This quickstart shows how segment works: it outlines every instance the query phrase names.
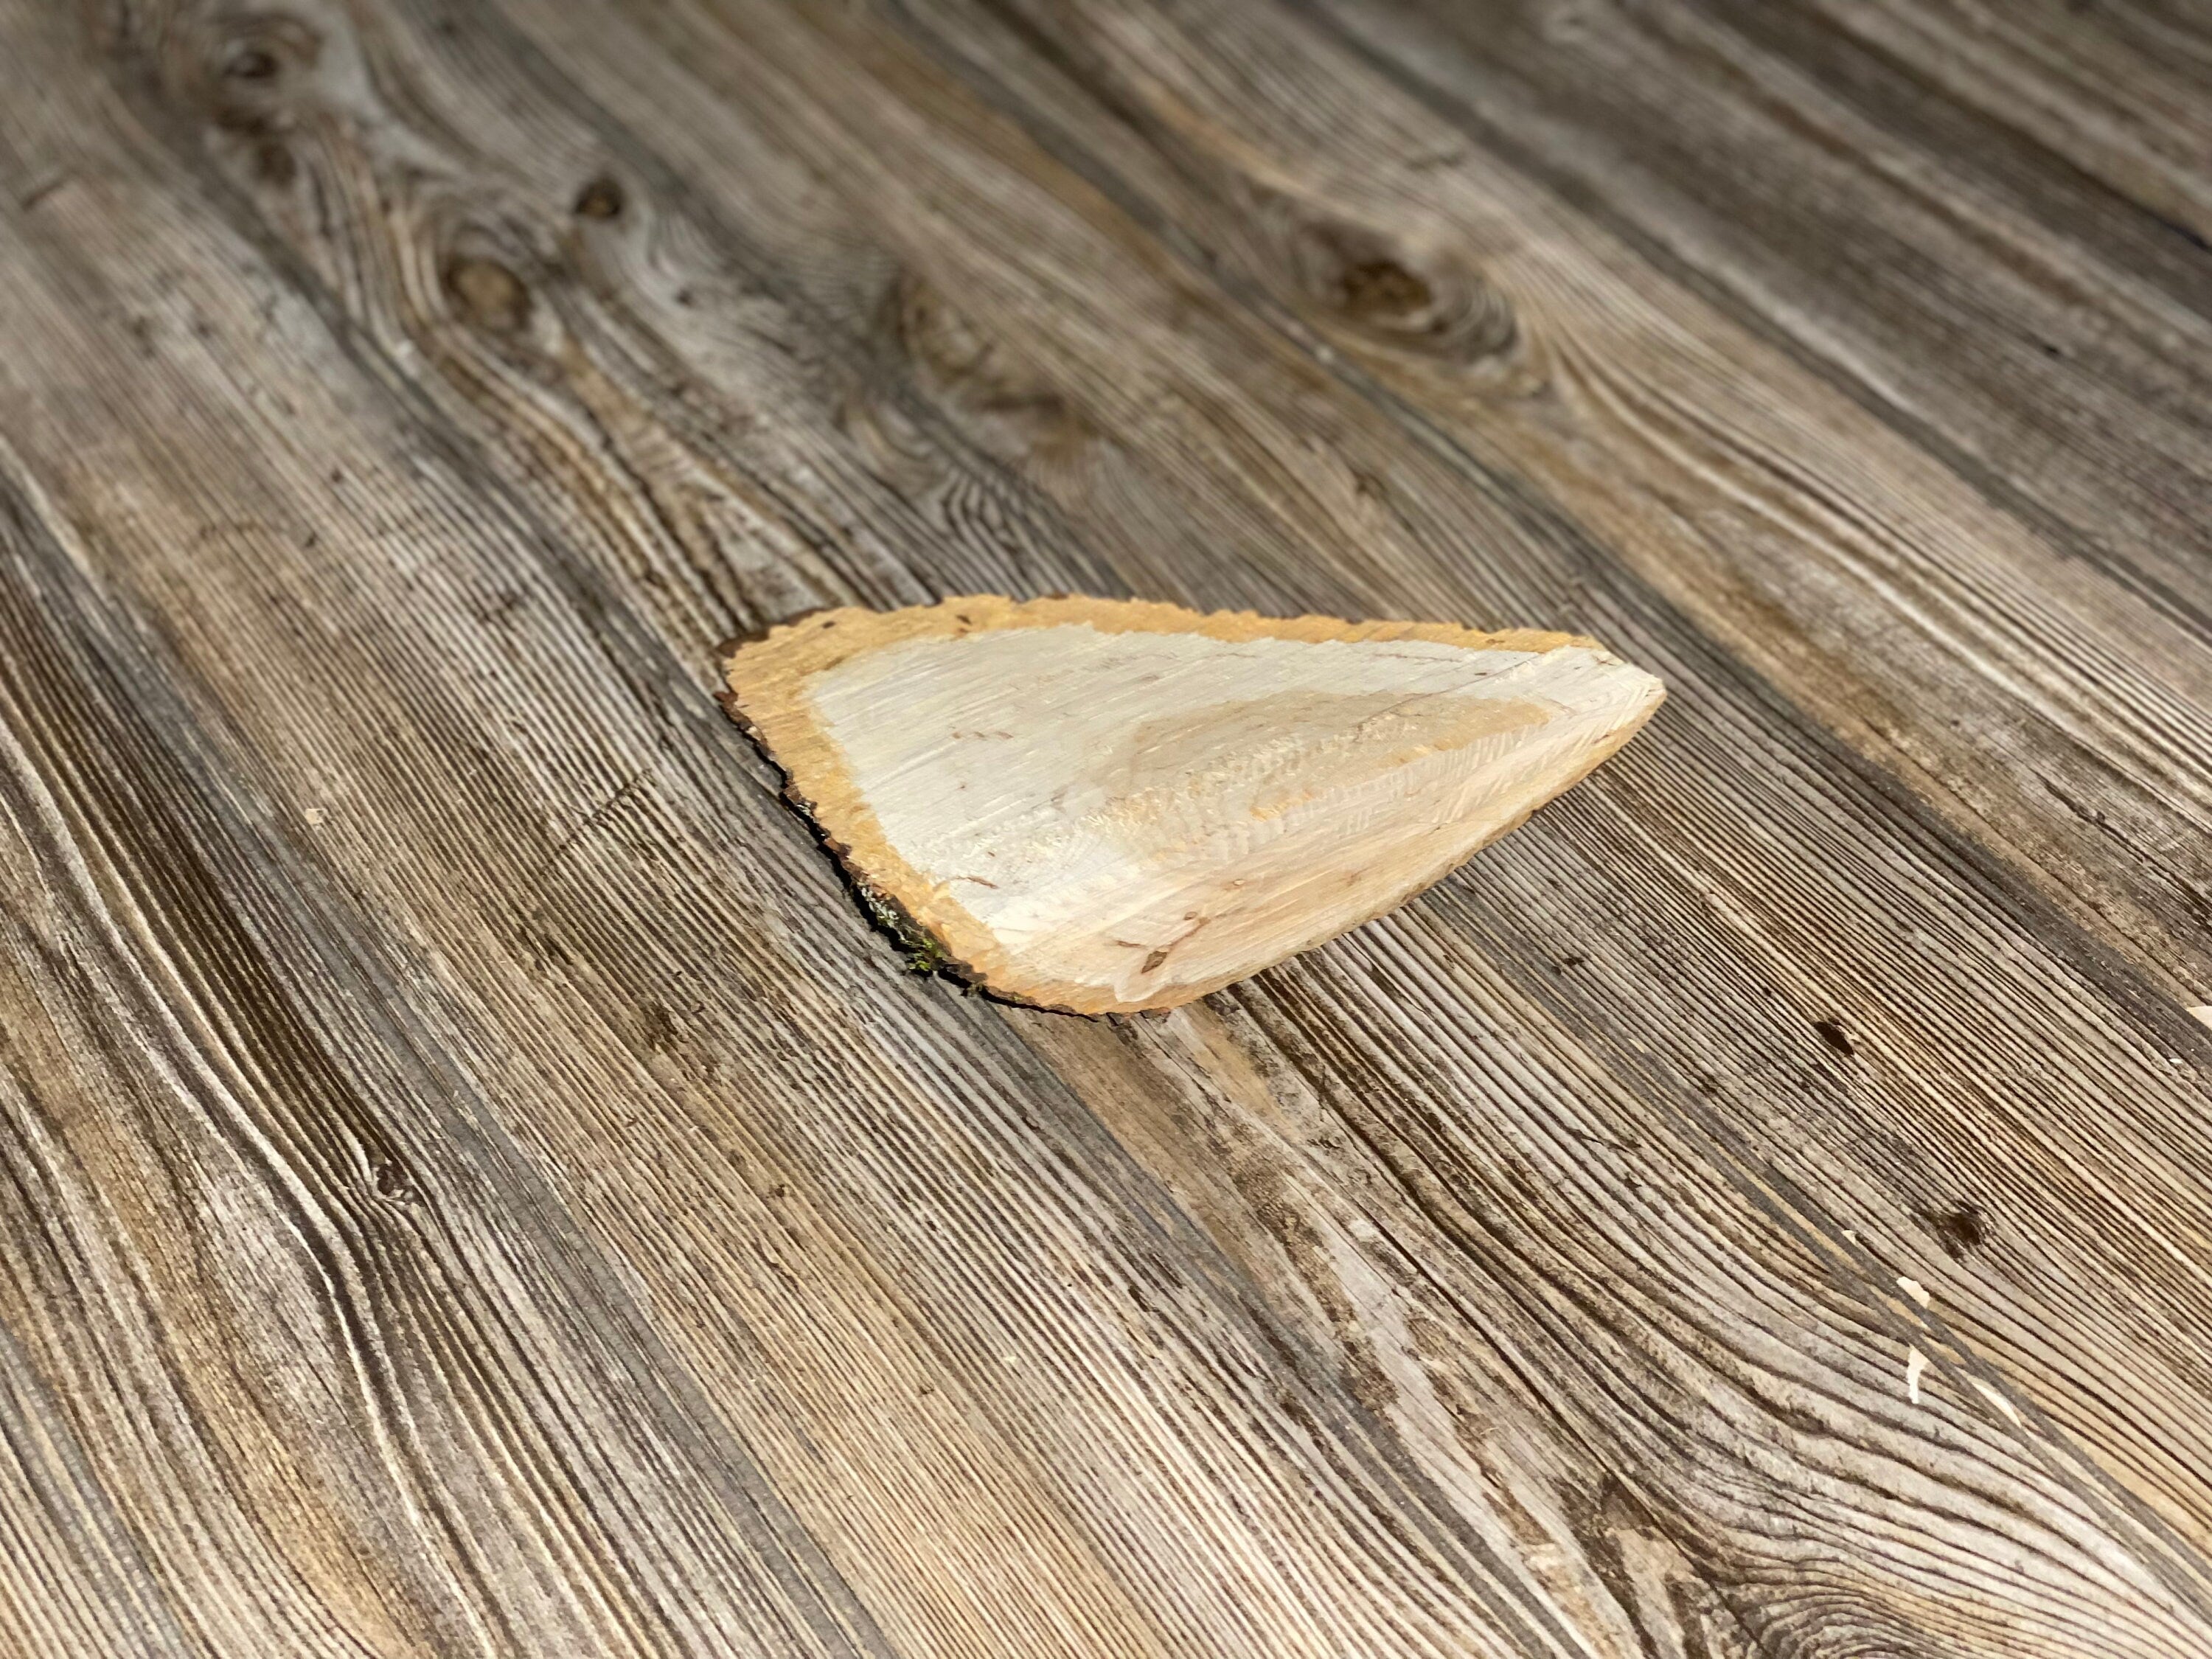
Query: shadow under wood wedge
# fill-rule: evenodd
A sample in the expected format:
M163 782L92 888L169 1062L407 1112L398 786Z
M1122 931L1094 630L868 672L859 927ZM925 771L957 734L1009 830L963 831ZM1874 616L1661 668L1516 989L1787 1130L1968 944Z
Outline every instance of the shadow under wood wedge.
M788 779L788 795L816 823L872 905L909 938L921 958L1011 1000L1087 1015L1170 1008L1247 976L1397 906L1582 778L1629 738L1662 700L1661 683L1581 637L1531 631L1484 634L1447 624L1202 614L1158 603L978 596L884 613L844 609L812 615L738 648L728 660L729 708Z

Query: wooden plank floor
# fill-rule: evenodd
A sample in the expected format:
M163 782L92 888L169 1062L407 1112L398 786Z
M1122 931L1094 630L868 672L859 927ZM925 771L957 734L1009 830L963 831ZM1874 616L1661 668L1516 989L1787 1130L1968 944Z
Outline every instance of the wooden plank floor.
M2212 15L2172 0L0 0L0 1652L10 1659L803 1655L878 1659L1912 1659L2212 1656ZM902 973L712 697L719 642L827 603L894 605L982 590L1588 631L1669 682L1659 720L1603 773L1397 915L1166 1018L1095 1023L1006 1008Z

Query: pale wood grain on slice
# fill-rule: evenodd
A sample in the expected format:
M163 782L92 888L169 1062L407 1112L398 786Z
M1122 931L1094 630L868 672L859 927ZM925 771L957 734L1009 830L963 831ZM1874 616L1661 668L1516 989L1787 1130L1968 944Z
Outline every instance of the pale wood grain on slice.
M806 811L864 891L932 941L932 959L1000 996L1072 1012L1129 1012L1179 1006L1335 936L1422 890L1599 765L1650 715L1662 695L1657 682L1576 636L1522 630L1487 635L1447 624L1265 617L1079 598L1026 602L976 595L885 614L842 609L779 629L729 659L730 707L788 776L788 794Z

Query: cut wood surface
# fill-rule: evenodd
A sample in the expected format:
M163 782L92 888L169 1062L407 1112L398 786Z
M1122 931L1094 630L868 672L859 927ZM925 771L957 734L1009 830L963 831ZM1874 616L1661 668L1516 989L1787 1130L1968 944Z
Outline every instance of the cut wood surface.
M1587 775L1638 729L1664 695L1657 682L1582 638L1528 630L1480 634L1449 624L1280 618L1073 597L1019 602L983 594L881 613L842 607L780 628L729 658L729 707L787 777L787 794L818 828L863 899L930 967L1015 1002L1080 1015L1162 1011L1194 1001L1396 907Z
M307 0L0 4L0 1654L50 1656L781 1655L1791 1659L2212 1656L2212 565L2203 24L2176 5L1139 0ZM1097 1022L1005 1006L908 972L715 699L725 642L823 609L1073 592L1267 615L1431 619L1592 636L1667 683L1668 702L1617 757L1471 863L1379 921L1158 1018Z

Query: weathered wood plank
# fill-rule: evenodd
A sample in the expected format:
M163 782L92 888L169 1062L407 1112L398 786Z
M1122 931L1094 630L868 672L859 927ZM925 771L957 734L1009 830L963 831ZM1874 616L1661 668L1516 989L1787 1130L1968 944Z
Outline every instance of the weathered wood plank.
M1459 9L1333 3L1320 15L1456 125L1472 128L1745 317L1761 320L1807 358L2001 496L2069 533L2081 550L2200 629L2201 526L2157 487L2202 470L2202 436L2187 416L2201 368L2204 265L2185 234L2022 134L2019 104L1995 120L1935 94L1929 64L1886 56L1835 21L1872 18L1878 9L1696 0L1563 17L1563 8L1511 0Z
M1052 319L1064 309L1064 295L1084 291L1086 282L1130 283L1140 279L1132 276L1127 260L1117 260L1109 246L1097 239L1083 240L1084 222L1075 222L1082 229L1070 230L1071 215L1051 216L1041 206L1017 228L989 219L994 211L1011 211L1002 205L1011 200L1020 202L1024 207L1048 199L1048 193L1041 189L1017 196L1017 187L1002 186L986 199L960 202L960 209L981 216L989 228L979 234L973 223L963 224L959 230L933 234L929 207L915 205L941 204L958 188L959 180L951 163L944 160L953 141L979 131L982 136L969 139L972 143L986 147L993 158L1005 153L1007 142L988 115L963 117L969 125L964 128L950 116L925 139L919 131L892 126L875 130L851 141L848 153L832 155L843 170L836 177L879 215L883 223L901 227L909 237L907 246L915 252L910 256L917 264L926 260L943 261L944 273L931 272L936 286L944 291L964 291L965 284L996 284L991 290L994 321L1011 326L1018 322L1036 331L1024 334L1023 345L1048 358L1054 353L1069 353L1089 343L1079 337L1072 341L1051 337ZM1950 981L1940 992L1932 986L1923 992L1897 994L1903 981L1897 977L1898 965L1887 960L1879 969L1869 963L1856 982L1861 986L1878 984L1885 988L1881 1012L1869 1008L1869 1017L1886 1022L1901 1009L1942 1010L1934 1027L1927 1029L1918 1041L1930 1045L1923 1073L1927 1095L1906 1106L1902 1099L1896 1103L1902 1115L1885 1134L1903 1134L1905 1145L1919 1146L1923 1143L1921 1112L1934 1101L1960 1098L1954 1092L1962 1083L1957 1055L1972 1050L1973 1045L1952 1022L1952 1012L1961 997L1986 1005L1995 991L1995 985L1985 978L1970 988L1966 981L1982 975L1982 965L1989 953L1978 946L1969 949L1965 956L1976 965L1965 977ZM728 50L718 54L712 36L693 33L671 34L664 43L680 59L696 69L710 67L718 77L717 85L727 101L753 107L777 107L776 100L795 95L787 89L835 81L841 64L864 58L863 50L847 40L839 41L839 57L795 57L780 61L760 49L763 40L776 41L781 18L763 20L757 25L750 14L746 14L745 51ZM2180 1466L2170 1463L2163 1451L2149 1451L2149 1465L2135 1465L2136 1454L2150 1449L2134 1441L2132 1431L2124 1426L2126 1415L2113 1419L2097 1401L2099 1389L2093 1388L2075 1396L2080 1405L2101 1421L2093 1437L2112 1449L2125 1467L2134 1468L2141 1492L2166 1505L2167 1515L2185 1525L2197 1525L2191 1517L2201 1512L2193 1498L2173 1501L2178 1493L2202 1478L2201 1474L2180 1475ZM1784 915L1796 909L1797 898L1782 896L1790 881L1777 874L1778 885L1771 897L1759 902L1783 906L1770 926L1772 935L1784 939L1794 938L1813 950L1811 957L1799 957L1784 975L1785 981L1798 982L1821 997L1842 999L1855 1007L1863 1005L1863 992L1851 992L1836 975L1838 939L1857 930L1853 924L1820 924L1808 933L1803 922L1785 921ZM897 43L884 44L878 40L873 47L892 64L896 73L871 84L848 83L830 101L844 118L858 121L865 119L896 122L900 117L882 113L887 108L886 94L907 88L897 75L927 76L927 70L916 71L909 60L899 57ZM1042 292L1011 286L1005 271L978 269L972 250L979 246L988 248L1006 246L1021 246L1033 261L1042 261L1045 252L1060 248L1060 258L1041 284ZM1997 1340L2010 1352L2045 1354L2046 1346L2040 1334L2045 1317L2073 1318L2080 1316L2075 1309L2059 1316L2057 1306L2039 1307L2034 1314L2013 1322L2013 1291L2009 1290L1991 1300L1991 1309L2005 1308L1999 1319L2010 1328L2008 1335ZM1731 1046L1723 1042L1721 1051L1684 1065L1680 1076L1684 1083L1698 1077L1735 1076L1759 1078L1771 1073L1770 1049L1761 1043L1748 1043L1740 1055L1721 1061L1718 1054ZM1683 971L1681 962L1662 948L1662 954L1638 965L1637 970L1612 983L1617 1009L1628 1010L1650 996L1652 986L1679 978ZM1177 294L1175 303L1183 325L1171 348L1163 345L1162 351L1171 349L1182 373L1199 373L1190 358L1207 343L1205 334L1197 326L1197 309L1187 294ZM1115 380L1127 384L1134 372L1129 337L1115 341L1110 368L1103 360L1093 362L1057 385L1095 384ZM1227 374L1233 371L1251 376L1258 372L1249 365L1281 360L1279 355L1271 359L1262 340L1247 335L1247 343L1235 349L1224 348L1218 356L1204 359L1206 372ZM1678 1051L1684 1020L1668 1019L1642 1030L1632 1038L1624 1034L1623 1048L1632 1054L1630 1042L1642 1042L1662 1052ZM922 153L933 159L929 188L920 191L902 181L892 168L878 158L902 156ZM1706 982L1680 1012L1689 1024L1705 1024L1696 1009L1728 1005L1741 995L1741 991L1731 992L1717 982ZM1698 896L1691 902L1692 910L1720 902L1723 891L1733 896L1728 902L1732 907L1741 872L1731 867L1726 878L1698 883ZM1613 631L1620 626L1636 629L1638 623L1625 619L1616 623L1601 599L1589 611L1574 616L1575 622L1617 638L1636 638ZM572 61L584 73L582 65L623 62L626 52L603 35L594 38L592 51L580 52ZM1261 394L1254 401L1267 408L1298 408L1303 415L1316 407L1310 394L1302 388L1294 397L1286 386L1282 391ZM1838 1178L1838 1171L1816 1164L1803 1170L1803 1190L1814 1191L1834 1189ZM1970 1193L1996 1173L1986 1168L1972 1177L1954 1167L1952 1175L1941 1180L1956 1193ZM2023 1054L2039 1053L2050 1046L2047 1027L2032 1037L2024 1028L2019 1038L2008 1040L2002 1046ZM1882 926L1894 930L1893 937L1907 939L1942 938L1917 921L1906 921L1900 917ZM1580 954L1577 947L1562 942L1553 945L1551 954L1537 950L1528 950L1526 958L1533 963L1556 960L1558 956ZM2108 1110L2104 1085L2092 1085L2083 1109L2100 1112ZM1303 541L1302 550L1313 549L1304 556L1317 562L1335 557L1334 550L1326 544L1317 547L1310 538ZM1940 1212L1951 1200L1929 1195L1910 1207L1932 1214ZM1783 1118L1761 1122L1759 1133L1762 1140L1798 1109L1796 1106L1784 1107ZM2154 1373L2179 1360L2178 1350L2163 1358L2154 1358L2147 1353L2142 1358ZM1838 1142L1848 1145L1863 1140L1863 1131L1839 1127L1831 1133ZM2055 1233L2038 1237L2037 1251L2047 1247L2063 1252L2071 1248ZM1255 549L1254 558L1279 561L1283 556L1279 545L1261 544ZM2181 1237L2195 1235L2194 1224L2183 1218L2191 1206L2186 1205L2173 1217ZM2165 1024L2161 1016L2154 1015L2172 1036L2168 1039L2187 1046L2191 1039L2177 1024ZM1915 1154L1916 1172L1905 1180L1914 1186L1929 1179L1930 1172ZM1769 823L1777 822L1776 809L1764 805L1752 812L1753 821ZM2185 1281L2174 1286L2181 1300L2175 1304L2176 1314L2193 1302L2195 1292L2184 1287ZM1755 1000L1743 1008L1743 1018L1764 1023L1765 1017ZM1163 449L1174 443L1203 442L1202 439L1179 431L1174 438L1159 441ZM1928 1237L1919 1223L1907 1221L1900 1230L1905 1237ZM692 142L710 143L712 127L697 128L687 118L684 130L702 135ZM2170 1070L2145 1068L2144 1077L2162 1083L2172 1080ZM1145 441L1141 433L1131 428L1121 428L1123 442L1133 447ZM1498 579L1493 568L1467 571L1468 580ZM1348 449L1343 428L1331 428L1328 441ZM1158 401L1146 410L1147 421L1156 426L1161 420L1162 404ZM1372 520L1362 523L1364 538L1371 546L1378 528ZM1394 456L1388 467L1377 465L1377 472L1407 467L1402 456ZM707 119L709 112L703 106L686 109L686 117ZM1632 607L1636 615L1648 620L1653 613L1648 603ZM1250 58L1226 52L1215 61L1248 63ZM1041 161L1023 164L1031 177L1048 165ZM1893 1188L1901 1171L1879 1180L1875 1184ZM1597 586L1595 578L1579 570L1576 574L1586 587ZM1668 673L1698 672L1678 668L1679 658L1668 659ZM1664 649L1656 642L1647 646L1639 641L1634 648L1648 653ZM746 73L746 65L757 62L763 65L757 79ZM1422 477L1423 485L1449 490L1451 485L1432 483L1431 477ZM1352 454L1346 456L1346 465L1358 468L1362 457ZM1802 1132L1784 1135L1788 1144L1795 1146L1802 1139ZM1640 1024L1635 1013L1624 1013L1622 1017L1631 1026ZM950 218L955 213L951 207L937 207L936 211ZM2172 1390L2177 1397L2185 1396L2188 1389L2177 1382ZM946 100L943 93L932 93L940 110ZM684 142L673 130L667 139L672 145ZM2153 1067L2164 1068L2167 1064L2163 1056L2151 1062ZM2002 1021L2017 1018L2018 1011L1996 1016ZM1845 884L1854 894L1863 895L1865 890L1849 883ZM2111 1340L2125 1340L2116 1328L2108 1334ZM1085 414L1096 422L1102 416L1087 408ZM2184 1484L2179 1489L2169 1484L2179 1475ZM1850 1112L1862 1109L1862 1103L1855 1101ZM2157 1391L2166 1393L2167 1385L2160 1383ZM1398 526L1389 526L1381 532L1385 535ZM1510 849L1501 864L1512 859ZM2150 1466L2156 1466L2158 1473L2149 1473ZM865 112L866 115L851 114L848 112ZM2100 1333L2100 1343L2109 1339ZM2042 1202L2039 1195L2031 1208ZM1939 1144L1949 1138L1939 1135ZM2031 1278L2039 1270L2031 1267ZM2162 1244L2156 1247L2161 1252L2167 1247ZM2072 1300L2062 1293L2061 1301ZM2038 1366L2047 1362L2039 1357ZM1155 314L1147 308L1141 314ZM1782 838L1790 840L1794 831ZM1937 1058L1948 1053L1953 1058ZM766 67L775 63L778 69Z
M2012 135L2015 154L2029 141L2046 155L2034 181L2043 188L2021 200L2049 204L2040 218L2056 238L2101 240L2131 211L2159 234L2130 241L2127 274L2151 278L2202 308L2212 231L2212 177L2208 177L2204 90L2212 82L2212 34L2202 13L2152 3L2084 5L2047 0L1997 8L1970 0L1911 7L1881 0L1824 0L1776 37L1775 45L1846 97L1871 95L1885 112L1898 104L1893 91L1907 77L1922 90L1914 103L1948 114L1949 133L1969 129L1977 118L1990 136L1982 144L1961 146L1954 161L1997 189L2025 183L2031 166L1991 167L2000 135ZM2083 217L2073 205L2094 199L2087 191L2060 205L2054 190L2069 168L2102 188L2103 208ZM1734 21L1757 40L1759 21L1739 10Z
M117 1017L48 964L7 1000L70 1021L37 1074L117 1178L73 1195L83 1238L161 1270L102 1308L99 1352L27 1291L7 1320L173 1604L258 1595L213 1650L286 1652L270 1611L320 1589L325 1650L416 1651L474 1617L474 1650L710 1651L775 1640L775 1616L718 1599L766 1571L789 1598L783 1638L903 1653L2207 1653L2202 1036L2149 981L1821 728L1883 753L1796 665L1785 700L1713 642L1743 635L1679 576L1697 541L1652 530L1527 434L1377 325L1260 281L1275 249L1204 165L1185 183L1087 99L1213 63L1188 103L1285 194L1337 204L1349 179L1268 160L1300 111L1245 94L1183 15L1097 13L1141 47L1060 80L1033 38L975 35L1065 104L1066 130L1012 102L1110 197L879 20L755 4L594 11L515 0L501 12L323 5L246 23L196 8L122 14L89 44L34 14L7 20L30 97L0 110L18 241L0 247L0 425L22 515L10 641L71 672L21 683L22 776L47 800L103 799L73 753L125 757L120 789L163 834L67 912L73 847L116 860L80 805L7 908L99 948L97 984L155 979L142 1004L184 1010L206 1100L113 1050ZM1117 1029L1000 1011L900 979L701 689L719 635L824 599L1065 586L1220 603L1579 625L1652 656L1678 688L1650 749L1392 921L1163 1024ZM380 1291L350 1297L427 1415L422 1490L461 1503L463 1544L396 1522L373 1436L298 1402L335 1362L287 1360L276 1336L343 1305L298 1270L269 1310L231 1306L261 1260L114 1194L176 1194L300 1262L268 1194L197 1149L233 1117L303 1136L296 1176ZM1791 380L1838 447L1929 522L2023 538ZM143 1431L106 1361L162 1347L204 1414L139 1458L87 1420ZM231 1527L263 1518L293 1557L180 1547L181 1480ZM1624 256L1596 269L1674 325L1684 301ZM1869 696L1913 684L1894 651L1856 669ZM306 1501L255 1447L334 1474ZM2126 592L2087 588L2078 616L2133 626ZM1584 299L1538 315L1565 354L1589 318ZM1547 226L1533 196L1497 221L1501 236Z
M611 60L613 60L613 58L611 58Z
M471 1082L472 1103L553 1175L650 1320L661 1383L734 1420L897 1651L1572 1652L1559 1619L1435 1500L1330 1376L1309 1375L1158 1197L981 1007L907 984L838 898L829 870L743 756L743 739L489 476L470 476L434 419L364 372L207 212L172 213L198 186L100 142L118 115L81 80L56 79L88 103L64 130L87 191L5 265L10 305L36 343L10 362L10 428L33 434L15 466L54 491L45 519L100 526L71 552L173 651L138 672L190 689L175 741L204 722L210 765L346 897L345 932L404 963L364 1000L401 1005ZM528 1599L592 1584L618 1607L661 1573L712 1570L744 1534L703 1515L687 1525L635 1524L666 1565L574 1542L543 1571L495 1556L465 1602L507 1613L506 1634L620 1652L620 1630ZM665 1647L712 1651L706 1628L774 1650L723 1590L688 1603L655 1595ZM432 1491L498 1486L505 1449L447 1443L423 1452ZM602 1425L604 1401L553 1408L507 1398L508 1426ZM180 1595L253 1565L222 1553L167 1565ZM452 1200L480 1228L478 1271L530 1228ZM222 372L229 354L276 331L286 343L247 384ZM568 1371L555 1353L480 1382L495 1396ZM645 1478L584 1483L596 1508L653 1501ZM287 1650L243 1613L228 1651ZM249 1409L219 1376L198 1378L219 1418ZM270 1113L310 1108L283 1079L255 1099ZM349 1638L385 1642L356 1608L326 1621ZM534 1534L524 1518L485 1515L514 1551ZM208 1015L243 1022L266 997L232 997ZM432 1352L465 1363L485 1339L456 1335ZM83 325L115 314L143 318L139 333ZM167 1474L158 1456L111 1485ZM399 1307L427 1322L437 1302L417 1294Z
M2203 884L2191 861L2203 817L2202 631L2084 569L2073 548L1990 506L1972 487L1483 149L1313 30L1261 25L1237 6L1142 11L1140 23L1091 8L1024 8L1053 48L1029 55L948 7L933 34L1039 126L1121 163L1119 195L1198 243L1334 351L1453 434L1537 478L1712 635L1988 843L2010 846L2123 950L2155 928L2144 965L2188 987L2205 981ZM2118 727L2148 719L2139 761L2121 762ZM2128 709L2095 708L2109 687ZM1097 118L1078 125L1087 90Z
M1506 156L1731 315L1863 404L2033 533L1977 533L1997 562L1973 576L2041 639L2035 593L2088 592L2092 569L2161 622L2137 637L2123 623L2105 647L2193 663L2211 629L2202 576L2212 551L2189 504L2212 461L2200 422L2208 294L2202 258L2166 226L1971 111L1931 99L1919 73L1859 51L1811 8L1700 3L1575 11L1536 3L1434 8L1331 3L1319 9L1360 52L1486 155ZM2119 889L2093 902L2122 933L2154 928L2148 966L2203 984L2209 887L2196 831L2166 818L2165 787L2099 781L2094 743L2070 763L2033 763L1987 794L1975 780L1965 793L1987 803L1984 836L2004 840L2007 823L2044 823L2022 852L2069 883ZM1953 714L1951 696L1878 722L1947 779L1974 780L1974 750L2002 753L2021 740L2020 705L2043 703L2045 690L2017 681L1979 716ZM1935 618L1904 589L1907 636ZM2201 706L2202 684L2172 688Z
M371 933L327 920L318 878L267 824L245 824L230 787L191 772L193 723L161 688L161 659L88 592L67 549L26 511L11 465L0 612L10 754L6 800L24 855L7 864L12 1123L5 1324L197 1653L504 1652L540 1639L607 1653L713 1652L718 1631L762 1653L855 1653L836 1583L790 1546L740 1444L652 1371L652 1338L495 1130L448 1050L427 1055Z
M9 1333L0 1330L0 1556L9 1565L0 1580L0 1645L20 1654L111 1654L140 1659L188 1655L194 1651L106 1499L88 1459ZM11 1127L31 1122L31 1113L10 1100Z

